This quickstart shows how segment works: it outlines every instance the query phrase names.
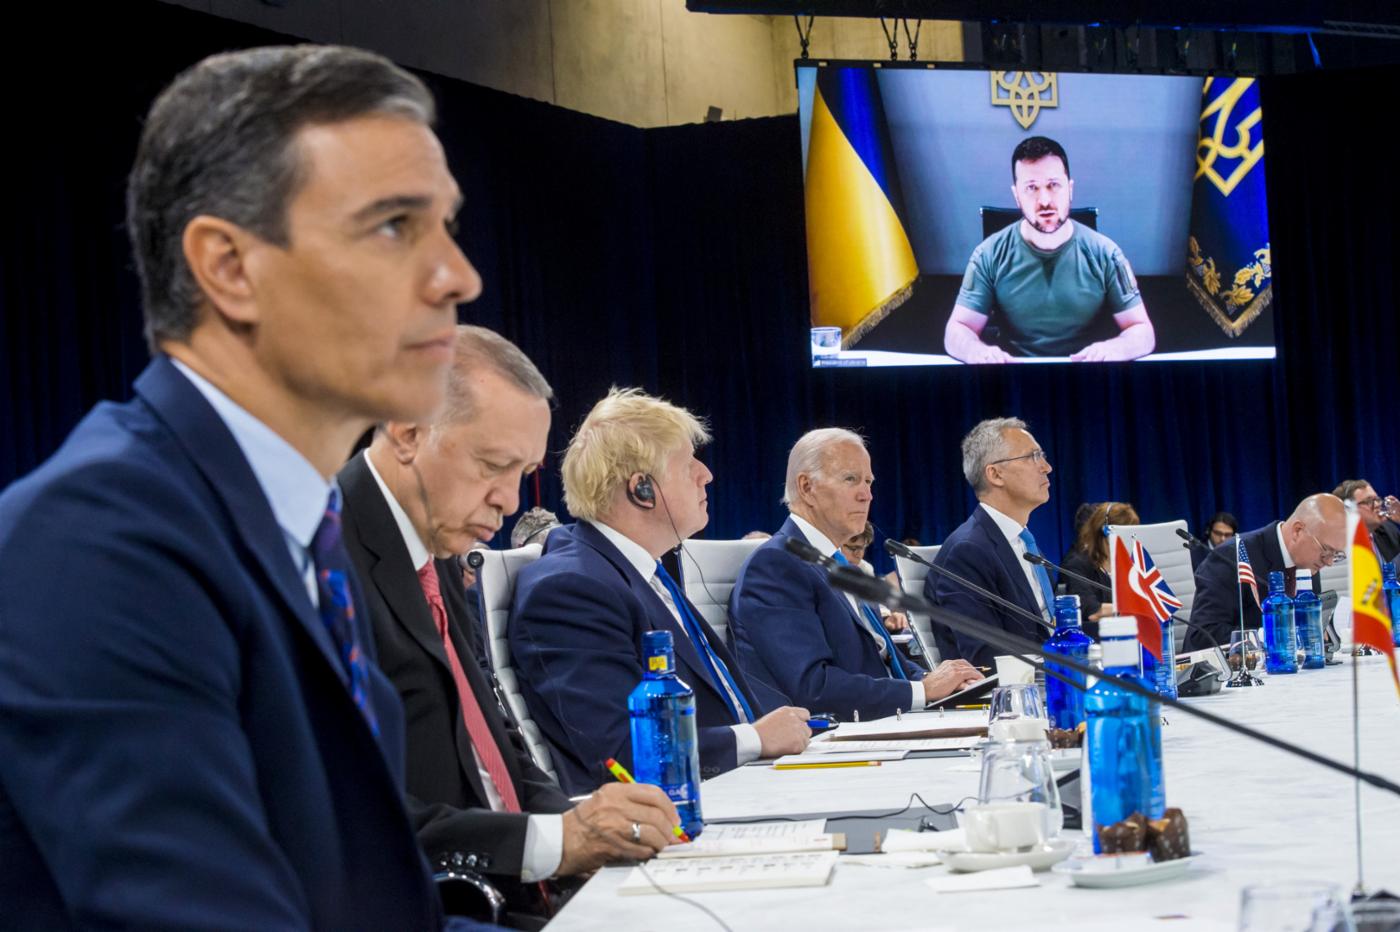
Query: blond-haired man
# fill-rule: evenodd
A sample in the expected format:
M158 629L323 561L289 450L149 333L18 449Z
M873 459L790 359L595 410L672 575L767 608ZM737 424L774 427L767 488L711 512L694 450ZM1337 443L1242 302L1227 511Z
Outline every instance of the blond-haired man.
M510 642L531 716L554 748L560 782L569 793L589 792L610 777L602 762L611 757L632 766L626 698L643 676L642 634L651 629L673 633L677 673L695 690L702 775L710 777L753 759L801 751L810 737L806 710L790 707L775 691L754 690L723 643L660 564L660 557L706 526L706 487L713 477L694 451L710 438L705 425L688 411L634 389L613 389L587 416L568 446L562 469L566 506L579 522L553 531L546 555L520 573L511 615Z

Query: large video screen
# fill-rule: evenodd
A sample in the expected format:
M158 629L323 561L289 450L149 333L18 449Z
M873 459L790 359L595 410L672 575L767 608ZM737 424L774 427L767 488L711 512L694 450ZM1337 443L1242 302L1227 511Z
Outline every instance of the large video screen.
M1263 124L1257 83L1247 78L992 71L850 63L799 63L797 69L804 173L813 366L862 366L1272 359L1274 354L1272 271L1265 192Z

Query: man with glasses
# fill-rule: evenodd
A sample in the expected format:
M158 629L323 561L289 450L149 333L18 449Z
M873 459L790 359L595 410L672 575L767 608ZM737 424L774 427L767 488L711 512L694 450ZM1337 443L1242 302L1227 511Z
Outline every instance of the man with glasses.
M1396 523L1400 518L1400 501L1391 495L1381 498L1365 478L1343 481L1332 493L1340 499L1354 503L1357 507L1359 517L1365 526L1381 559L1389 563L1400 556L1400 529Z
M963 471L979 502L970 517L946 539L934 563L1048 621L1053 615L1053 590L1048 571L1024 560L1024 554L1041 552L1027 525L1031 512L1049 499L1051 464L1023 421L1014 417L983 420L968 433L961 443ZM1007 610L950 577L932 571L925 581L925 595L944 608L1038 642L1044 640L1045 629L1018 613ZM1004 652L968 634L937 623L932 624L942 657L962 657L979 666L990 667L996 655Z
M1212 551L1195 573L1196 594L1190 619L1207 630L1220 645L1228 644L1231 632L1239 629L1242 609L1245 628L1260 628L1262 617L1258 599L1267 594L1267 578L1271 572L1284 572L1286 592L1292 596L1297 569L1306 569L1316 574L1321 568L1345 561L1346 519L1344 502L1335 494L1317 493L1302 500L1289 518L1240 535L1234 546L1222 546ZM1241 548L1258 582L1258 593L1239 582L1237 565ZM1192 627L1184 643L1187 650L1205 649L1214 646L1204 632Z

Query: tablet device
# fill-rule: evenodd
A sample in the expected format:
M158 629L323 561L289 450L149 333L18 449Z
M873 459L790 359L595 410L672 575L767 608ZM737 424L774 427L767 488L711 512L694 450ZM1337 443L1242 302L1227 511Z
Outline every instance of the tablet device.
M988 694L997 685L998 675L992 674L960 691L938 700L934 700L926 705L924 709L932 709L957 706L979 700Z

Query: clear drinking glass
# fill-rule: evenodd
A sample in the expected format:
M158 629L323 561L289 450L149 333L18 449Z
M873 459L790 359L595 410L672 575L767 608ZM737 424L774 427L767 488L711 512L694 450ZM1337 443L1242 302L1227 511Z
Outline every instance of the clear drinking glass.
M1012 718L1028 718L1045 719L1046 715L1039 688L1035 685L1027 683L996 687L992 692L989 717L989 721Z
M1346 932L1350 927L1339 885L1305 881L1282 881L1248 886L1243 889L1238 927L1239 932Z
M992 742L983 750L978 798L979 804L1016 803L1035 803L1045 806L1045 826L1044 837L1048 840L1058 836L1063 826L1063 814L1048 742L1043 740Z

